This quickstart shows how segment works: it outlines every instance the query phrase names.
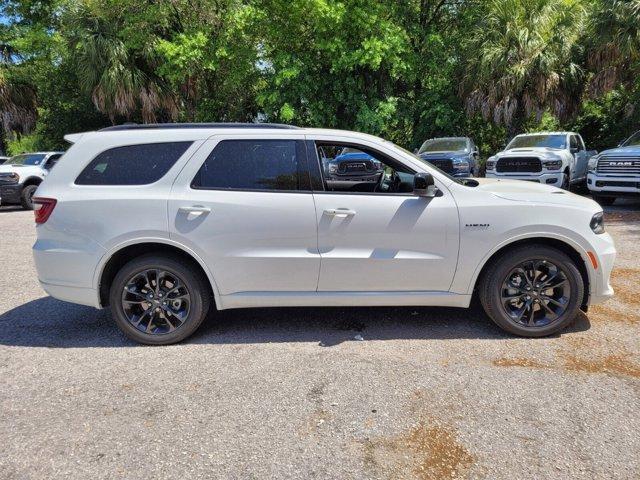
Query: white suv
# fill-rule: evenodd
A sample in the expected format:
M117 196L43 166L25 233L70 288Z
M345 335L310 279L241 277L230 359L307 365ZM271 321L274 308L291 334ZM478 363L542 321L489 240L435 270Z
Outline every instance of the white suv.
M58 299L98 307L110 306L117 324L127 336L142 343L167 344L182 340L194 332L211 309L298 306L392 306L407 305L467 307L477 293L488 315L505 330L522 336L544 336L568 326L580 308L603 301L614 293L608 282L616 253L611 237L604 232L602 208L594 201L545 185L513 181L452 178L410 152L376 137L353 132L254 124L124 125L65 137L74 144L39 188L36 203L37 240L33 248L40 282L47 292ZM327 184L318 150L328 159L348 148L364 153L382 165L376 178L369 175L368 157L357 156L340 167L350 174L346 180Z

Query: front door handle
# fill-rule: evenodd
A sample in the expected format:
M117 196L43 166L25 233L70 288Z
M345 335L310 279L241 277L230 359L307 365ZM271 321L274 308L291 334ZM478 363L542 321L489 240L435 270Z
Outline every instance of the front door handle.
M198 205L194 206L183 206L179 207L179 211L184 212L190 214L199 215L208 213L212 210L210 208Z
M352 210L345 208L340 208L336 209L325 209L324 212L326 215L340 217L354 216L357 213L353 210Z

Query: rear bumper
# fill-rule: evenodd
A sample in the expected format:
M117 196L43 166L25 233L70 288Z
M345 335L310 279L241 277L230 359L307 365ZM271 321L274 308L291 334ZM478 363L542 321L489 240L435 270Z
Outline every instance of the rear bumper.
M636 176L623 177L617 176L611 176L599 175L595 173L589 173L587 177L587 186L590 191L595 193L610 194L612 196L629 194L633 195L636 194L640 195L640 177Z
M552 173L497 173L494 171L486 172L486 177L491 178L517 180L531 181L559 187L562 185L563 177L563 172L560 171Z
M40 284L44 291L52 297L60 300L92 307L97 308L101 308L98 298L98 293L95 289L75 287L63 285L58 285L47 283L40 281Z
M22 184L13 184L11 185L0 185L0 204L8 203L13 204L20 203L20 199L22 191Z

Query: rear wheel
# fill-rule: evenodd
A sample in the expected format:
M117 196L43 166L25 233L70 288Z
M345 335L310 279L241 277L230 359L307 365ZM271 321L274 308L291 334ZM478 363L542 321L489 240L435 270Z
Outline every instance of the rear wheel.
M20 200L21 200L21 204L23 208L29 210L33 210L33 203L32 199L36 190L38 189L38 185L26 185L22 190Z
M593 195L593 199L599 204L602 206L612 206L616 199L616 197L606 197L595 195Z
M200 325L208 312L210 301L210 294L206 279L197 271L175 258L169 256L150 254L133 260L126 264L115 277L110 290L110 303L116 323L126 336L140 343L159 345L176 343L190 336Z
M574 262L564 252L540 244L517 248L502 256L485 273L480 284L480 299L487 315L504 330L517 335L529 337L540 337L553 334L563 329L574 320L584 295L584 285L579 271Z

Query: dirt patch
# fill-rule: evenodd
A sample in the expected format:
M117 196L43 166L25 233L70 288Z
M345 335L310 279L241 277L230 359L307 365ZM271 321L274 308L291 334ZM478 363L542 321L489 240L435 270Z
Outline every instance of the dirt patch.
M640 366L636 365L629 360L630 355L610 355L602 359L587 359L578 357L571 355L565 355L565 368L569 370L591 373L602 373L617 376L628 376L638 378L640 377Z
M616 223L640 222L640 212L636 211L614 211L612 212L605 212L605 222Z
M519 367L541 369L551 369L594 374L604 374L612 376L617 376L632 377L636 378L640 377L640 366L631 361L631 355L624 352L602 356L598 356L594 349L587 354L581 355L576 354L576 347L569 352L565 351L559 352L556 358L552 361L548 363L542 363L534 359L530 359L521 357L515 358L500 358L492 361L493 365L500 367Z
M422 421L414 427L396 437L368 440L364 444L364 455L366 463L377 470L381 468L388 471L390 478L415 478L424 480L439 479L453 479L464 478L469 469L474 464L474 458L469 452L458 440L454 429L431 422Z
M518 367L541 368L549 368L548 366L541 363L535 360L521 357L516 358L502 358L496 359L492 362L495 366L504 367Z

